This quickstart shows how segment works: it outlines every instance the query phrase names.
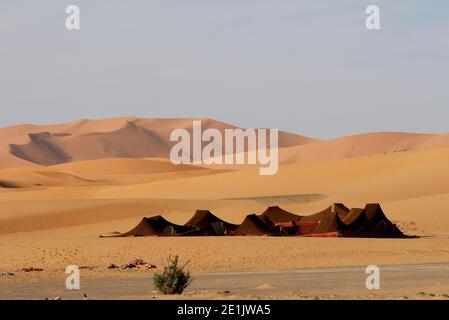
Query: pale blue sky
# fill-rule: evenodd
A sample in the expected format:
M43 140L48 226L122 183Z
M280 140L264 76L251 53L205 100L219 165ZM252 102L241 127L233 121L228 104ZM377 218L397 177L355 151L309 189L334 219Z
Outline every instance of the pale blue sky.
M0 126L22 123L54 123L86 118L98 118L129 115L144 117L209 117L246 127L266 127L283 129L311 136L325 138L370 131L396 131L449 132L449 2L444 0L397 0L393 1L331 0L290 1L286 0L180 0L176 1L64 0L3 0L0 4ZM76 3L81 8L81 31L72 32L65 30L65 6ZM365 6L376 3L381 9L381 30L372 32L364 28Z

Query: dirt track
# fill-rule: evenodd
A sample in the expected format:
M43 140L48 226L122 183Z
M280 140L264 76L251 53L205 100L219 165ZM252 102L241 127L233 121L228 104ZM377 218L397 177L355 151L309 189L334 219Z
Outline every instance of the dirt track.
M203 273L193 274L194 280L192 284L183 295L171 297L157 295L152 287L152 281L150 276L137 275L126 277L91 279L83 279L81 274L81 290L66 290L64 280L41 281L32 283L3 283L0 292L0 299L39 299L60 297L64 299L83 299L85 293L89 299L150 299L171 298L194 299L344 299L448 299L449 289L449 264L433 264L381 266L381 290L366 290L365 283L367 275L362 267L317 268L309 269L259 271L249 272L211 273Z

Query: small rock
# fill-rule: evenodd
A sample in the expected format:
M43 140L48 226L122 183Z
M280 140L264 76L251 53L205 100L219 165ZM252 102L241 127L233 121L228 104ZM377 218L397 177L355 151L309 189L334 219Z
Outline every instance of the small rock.
M93 266L80 266L79 269L81 270L82 269L89 270L93 270L97 267Z
M44 270L42 268L28 267L27 268L23 268L18 271L25 272L40 272Z

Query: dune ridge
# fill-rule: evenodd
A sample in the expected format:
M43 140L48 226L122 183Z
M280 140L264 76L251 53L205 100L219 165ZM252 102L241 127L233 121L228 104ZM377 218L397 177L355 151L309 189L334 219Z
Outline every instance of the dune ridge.
M19 125L0 129L0 168L5 168L42 165L46 166L78 161L114 158L168 158L170 150L174 143L169 141L170 132L177 128L183 128L192 133L192 120L202 120L202 129L215 128L222 132L226 129L236 129L233 125L207 118L193 119L189 118L159 119L143 119L135 117L123 117L99 120L82 119L70 123L44 126L34 125ZM353 157L449 147L449 133L443 134L423 134L396 132L379 132L347 136L328 140L315 139L283 131L279 131L279 163L284 164L337 159ZM234 166L234 169L245 169L246 166ZM233 169L228 166L221 166L222 169Z
M171 131L177 128L183 128L192 133L192 120L201 120L203 130L210 128L216 128L222 132L226 129L235 129L235 126L211 119L141 119L133 117L98 120L80 120L66 124L46 126L28 125L17 126L0 129L0 154L8 154L8 159L0 162L0 167L14 167L35 164L46 166L76 161L111 158L146 158L151 157L168 158L170 150L174 143L169 141ZM279 147L286 147L314 142L318 140L286 132L279 131Z
M286 164L290 163L307 162L327 160L332 160L344 158L396 153L419 150L445 148L449 148L449 133L441 134L425 134L394 132L375 132L371 133L347 136L325 141L319 141L312 144L288 147L279 152L280 156L280 163Z

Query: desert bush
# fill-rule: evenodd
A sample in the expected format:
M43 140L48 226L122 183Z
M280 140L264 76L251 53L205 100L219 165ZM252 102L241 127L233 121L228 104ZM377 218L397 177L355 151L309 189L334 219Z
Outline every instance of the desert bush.
M164 294L181 294L190 284L192 280L190 275L188 271L184 271L184 270L188 262L188 260L184 265L179 268L179 258L177 255L172 258L171 255L167 260L166 264L164 265L162 273L157 273L153 276L153 280L154 284L158 291Z

